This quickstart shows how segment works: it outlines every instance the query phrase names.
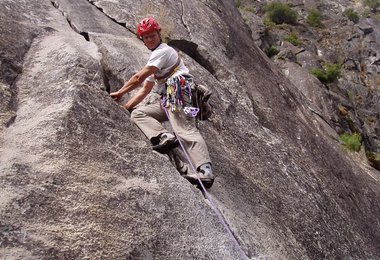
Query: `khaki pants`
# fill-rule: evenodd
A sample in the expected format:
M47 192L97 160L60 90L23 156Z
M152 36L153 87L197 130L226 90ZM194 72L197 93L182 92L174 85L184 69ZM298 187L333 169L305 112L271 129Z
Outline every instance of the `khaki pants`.
M181 142L189 155L192 162L196 168L205 163L211 162L206 144L195 124L195 118L188 117L182 110L178 112L173 112L168 109L168 112L172 126L174 132ZM150 141L151 140L163 133L168 132L161 123L169 120L163 108L161 108L159 95L155 93L151 93L146 103L138 106L131 114L131 119L147 137Z

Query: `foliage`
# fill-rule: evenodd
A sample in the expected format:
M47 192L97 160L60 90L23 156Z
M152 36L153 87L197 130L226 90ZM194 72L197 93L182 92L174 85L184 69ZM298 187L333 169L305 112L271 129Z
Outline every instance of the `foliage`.
M314 9L309 12L307 19L308 24L313 27L322 27L322 17L321 13L317 10Z
M361 146L362 138L360 134L358 133L349 134L347 132L339 136L340 143L341 142L345 148L351 151L355 151L357 152L360 150Z
M379 9L380 5L380 0L363 0L363 4L366 6L370 7L373 12L375 12L378 7Z
M377 169L378 170L380 170L380 154L375 152L367 152L366 155L371 166Z
M248 5L246 6L244 6L243 9L245 11L253 13L256 13L256 8L254 6Z
M341 73L341 65L337 64L328 64L328 63L323 66L323 69L315 69L311 70L311 73L315 76L323 83L330 83L334 81L340 77Z
M289 42L295 46L299 47L300 46L302 45L302 42L295 33L292 33L291 35L284 37L284 40L288 42Z
M354 100L354 93L351 91L347 91L347 96L352 103Z
M285 4L277 2L272 2L268 4L267 4L265 8L265 10L269 19L276 24L280 24L284 23L291 24L295 24L297 21L297 14L293 9L292 11L291 7Z
M279 53L279 50L274 46L269 46L271 47L267 48L265 52L268 57L272 57Z
M241 6L241 0L236 0L236 2L235 3L237 8L240 8Z
M359 14L351 8L350 8L346 10L345 10L343 14L346 17L351 21L356 24L357 23L359 22Z
M265 18L264 16L264 20L263 22L266 27L270 29L272 29L276 27L276 24L269 19L270 18L266 16Z

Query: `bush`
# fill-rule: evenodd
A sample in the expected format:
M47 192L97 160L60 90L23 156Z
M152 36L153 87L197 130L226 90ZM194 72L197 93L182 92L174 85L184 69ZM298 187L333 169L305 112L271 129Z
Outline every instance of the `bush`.
M380 154L375 152L367 152L366 155L369 161L370 165L380 171Z
M265 8L265 10L267 13L269 19L276 24L280 24L284 23L291 24L295 24L297 20L297 13L293 10L287 5L282 3L276 2L272 2L268 4L267 4Z
M321 13L317 10L314 10L314 9L310 11L308 16L307 19L308 24L313 27L321 27L322 25L322 17Z
M272 57L279 53L279 51L275 46L271 46L265 50L265 52L268 57Z
M256 13L256 8L254 6L248 5L246 6L244 6L243 9L245 11L253 13Z
M311 70L311 74L312 74L316 77L322 82L324 83L328 83L328 81L325 70L321 69L317 69L319 68Z
M347 91L347 96L352 103L354 100L354 93L351 91Z
M361 146L362 136L358 133L351 134L347 133L343 133L345 134L340 135L339 139L345 148L351 151L355 151L357 152L360 150Z
M241 6L241 1L240 0L236 0L236 2L235 3L237 8L240 8Z
M371 8L371 9L374 13L379 6L380 8L380 0L363 0L364 5L365 5Z
M270 29L272 29L276 27L276 24L270 20L268 16L265 16L263 22L266 27Z
M299 47L300 46L302 45L302 42L295 33L292 33L291 35L284 37L284 40L288 42L289 42L295 46Z
M330 83L334 81L340 77L341 73L341 65L337 64L325 64L323 67L323 69L314 69L310 72L315 76L323 83Z
M359 18L359 14L351 8L346 10L345 10L343 14L346 17L351 21L356 24L357 22L358 24Z

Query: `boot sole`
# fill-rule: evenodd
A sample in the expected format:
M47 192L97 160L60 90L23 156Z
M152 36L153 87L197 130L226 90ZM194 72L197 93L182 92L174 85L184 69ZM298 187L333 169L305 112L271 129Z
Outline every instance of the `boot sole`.
M180 145L178 140L173 141L175 142L169 142L165 144L157 145L152 147L152 149L162 154L165 154L174 148Z
M200 179L204 187L207 189L211 188L214 182L214 179L209 179L210 178L206 179ZM197 188L201 188L201 186L198 180L199 179L196 179L189 177L185 175L183 177L186 179L192 184L197 186Z

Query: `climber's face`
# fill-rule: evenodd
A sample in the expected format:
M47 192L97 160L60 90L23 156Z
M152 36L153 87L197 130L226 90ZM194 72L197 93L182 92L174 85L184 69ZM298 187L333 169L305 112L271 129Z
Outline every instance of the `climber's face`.
M159 31L155 31L150 33L145 34L142 38L144 43L147 47L148 49L152 50L156 48L160 43L161 42L160 35Z

